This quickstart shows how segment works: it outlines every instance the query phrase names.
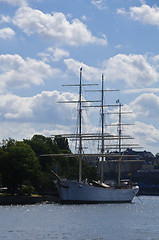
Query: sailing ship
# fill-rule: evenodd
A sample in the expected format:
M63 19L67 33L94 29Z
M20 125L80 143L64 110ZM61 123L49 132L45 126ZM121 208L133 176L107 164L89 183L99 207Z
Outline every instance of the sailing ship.
M60 203L124 203L131 202L139 191L139 187L135 185L129 184L122 185L120 179L120 164L123 157L120 150L117 155L105 153L104 144L105 139L109 137L113 138L113 137L117 138L117 136L108 135L104 131L104 110L103 110L106 105L104 105L104 78L102 74L102 89L100 90L102 94L101 105L97 106L101 108L101 119L102 117L101 126L101 133L97 134L89 133L82 134L82 106L83 102L85 102L82 98L82 86L90 85L92 84L82 84L82 67L80 70L80 83L75 85L68 85L71 86L79 86L79 98L78 102L79 128L79 133L71 135L73 134L61 135L64 137L75 138L75 137L79 139L78 154L58 154L58 155L70 157L78 157L79 161L79 177L78 181L76 180L61 179L54 170L53 172L57 179L57 186L60 198ZM82 161L84 157L97 157L101 159L101 181L93 181L88 183L87 181L82 181ZM119 165L118 170L119 168L118 182L116 186L110 186L104 182L104 176L103 171L104 159L109 157L114 158ZM82 144L83 140L96 139L101 139L101 149L100 153L95 154L83 153L83 148ZM118 135L119 143L119 149L121 149L121 140L122 138L121 133L120 122L119 123L119 137ZM117 105L120 109L119 120L121 122L121 104Z

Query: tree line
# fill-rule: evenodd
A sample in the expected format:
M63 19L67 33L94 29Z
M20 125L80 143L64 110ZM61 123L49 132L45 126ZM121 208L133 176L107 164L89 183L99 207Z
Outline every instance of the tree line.
M26 194L30 195L31 193L44 194L54 194L56 190L56 187L54 183L54 177L51 170L55 170L61 178L78 179L78 159L73 157L45 156L45 157L41 155L48 154L71 153L71 151L67 139L62 137L58 136L53 139L42 135L35 135L29 140L24 138L23 141L17 141L13 139L3 140L2 144L0 148L0 186L6 188L8 193L13 194ZM96 179L96 170L94 167L90 167L86 162L83 162L83 179L87 178L89 180Z

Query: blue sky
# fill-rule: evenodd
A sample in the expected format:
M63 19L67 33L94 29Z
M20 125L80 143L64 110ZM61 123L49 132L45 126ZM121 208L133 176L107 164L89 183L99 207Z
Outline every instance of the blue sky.
M135 138L137 143L145 149L154 153L159 152L159 90L158 86L159 80L159 50L158 46L159 32L159 3L152 0L110 0L44 0L0 0L0 134L0 139L14 138L19 141L25 138L30 138L35 134L41 134L48 136L64 132L73 132L76 112L74 104L60 104L56 102L61 101L77 99L77 93L74 89L61 87L62 84L78 83L80 66L83 68L83 81L87 83L97 83L101 86L101 75L104 74L106 89L120 89L120 93L106 94L105 98L108 103L114 103L118 97L123 105L123 111L133 111L122 121L134 123L136 125L123 127L123 133L126 132ZM84 131L97 130L97 109L85 114ZM107 122L117 122L117 117L108 117ZM101 96L89 93L89 98L98 98ZM107 126L106 131L116 131Z

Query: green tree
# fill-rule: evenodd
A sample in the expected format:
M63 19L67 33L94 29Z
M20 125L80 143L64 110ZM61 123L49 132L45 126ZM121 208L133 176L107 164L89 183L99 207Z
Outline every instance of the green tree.
M4 168L5 164L3 163L5 163L8 156L8 153L4 151L2 147L0 147L0 185L3 185L3 180L2 173L4 172Z
M10 191L13 195L15 193L17 189L27 182L36 187L37 182L40 171L40 166L37 158L34 152L29 145L25 144L24 142L12 141L12 144L8 144L8 143L2 147L1 152L2 154L0 159L1 159L0 163L1 169L2 178L2 182L4 186L8 187L9 193Z
M42 136L44 135L35 135L30 139L32 140L26 140L25 138L24 142L28 144L33 150L35 152L39 162L41 169L39 180L39 185L38 190L40 194L49 194L54 193L55 189L55 185L53 182L53 176L51 172L52 169L56 169L55 168L57 165L57 161L55 157L49 156L41 156L53 153L57 153L59 152L59 148L56 143L51 139L53 138Z
M33 149L37 156L39 156L43 154L48 154L53 153L51 152L57 153L59 149L58 150L58 146L54 143L50 137L46 137L42 135L35 135L30 139L32 140L28 140L24 139L24 142L31 146L32 150Z
M57 173L61 178L74 179L78 179L79 169L79 162L77 158L72 157L52 156L41 156L47 154L71 153L67 139L57 135L54 139L46 137L42 135L35 135L29 140L23 140L23 142L18 142L13 139L3 141L3 145L0 149L0 171L1 181L3 186L7 186L9 190L13 193L20 187L24 184L28 186L31 185L40 193L50 193L55 191L55 186L53 182L54 175L50 171L57 169ZM90 166L83 160L82 167L82 178L90 180L96 179L96 169ZM28 188L23 188L23 190Z
M70 150L67 138L60 136L62 135L57 135L56 137L55 135L54 142L59 148L59 149L63 151L66 150L69 152L70 152Z
M50 137L46 137L42 135L35 135L30 139L32 140L24 140L24 142L28 144L33 150L36 154L37 158L38 157L40 165L41 165L43 173L44 172L48 172L51 170L49 169L55 168L56 164L56 161L54 157L48 156L43 157L41 156L45 154L58 153L59 151L59 150L58 146L54 143Z

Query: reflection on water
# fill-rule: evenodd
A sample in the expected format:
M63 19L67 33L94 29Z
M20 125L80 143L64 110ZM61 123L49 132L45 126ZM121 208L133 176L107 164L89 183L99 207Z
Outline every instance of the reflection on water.
M141 197L142 202L136 198L132 204L108 204L86 205L71 205L49 204L43 204L19 206L0 206L0 214L1 218L0 225L0 240L50 240L54 239L63 240L118 240L159 240L159 234L158 222L159 218L159 197L148 197L145 196Z

